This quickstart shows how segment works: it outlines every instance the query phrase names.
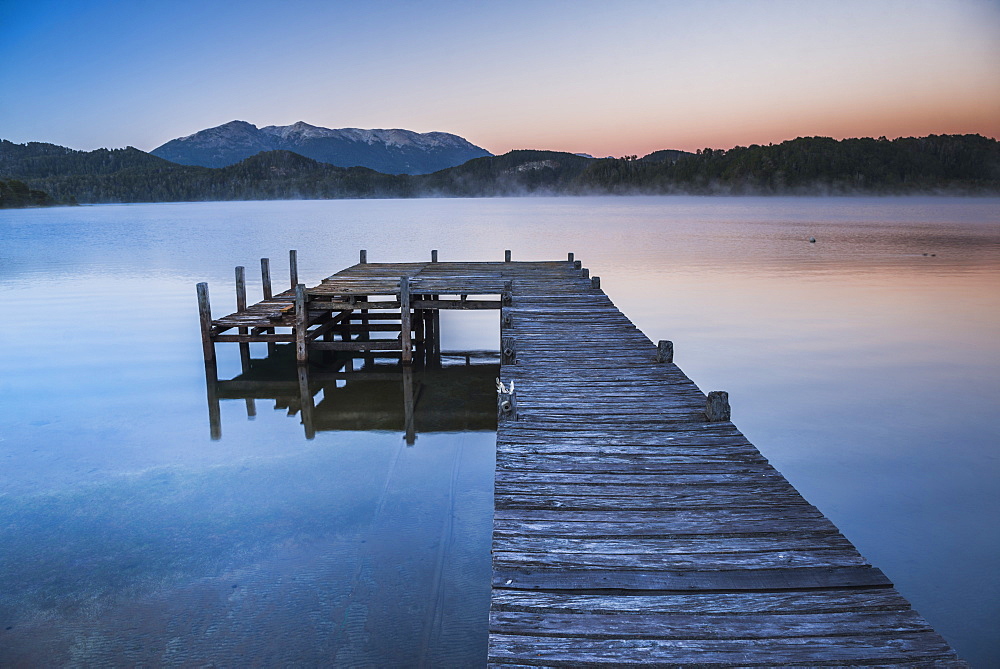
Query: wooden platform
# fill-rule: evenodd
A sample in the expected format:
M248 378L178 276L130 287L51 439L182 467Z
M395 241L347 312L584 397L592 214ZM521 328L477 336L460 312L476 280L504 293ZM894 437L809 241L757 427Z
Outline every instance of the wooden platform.
M493 539L493 581L488 662L490 666L801 666L846 665L966 666L899 594L882 572L868 563L827 518L802 498L730 421L706 418L706 396L674 365L668 348L661 351L618 310L580 264L571 260L551 262L359 264L299 294L308 342L320 342L325 322L357 322L360 308L401 309L400 277L405 275L416 298L409 308L432 312L439 308L462 308L463 295L487 296L469 308L503 308L501 318L502 383L514 385L509 412L499 412ZM213 345L225 327L241 326L262 334L274 321L263 321L273 304L212 321ZM283 295L285 325L296 327L295 296ZM402 310L398 348L406 354L409 313Z

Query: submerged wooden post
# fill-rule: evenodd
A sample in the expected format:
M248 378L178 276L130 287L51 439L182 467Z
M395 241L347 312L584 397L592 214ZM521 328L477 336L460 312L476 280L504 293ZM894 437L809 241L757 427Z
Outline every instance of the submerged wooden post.
M359 260L360 264L367 264L367 250L363 249L361 250L360 251L360 258Z
M220 401L218 391L218 381L216 363L213 361L205 363L206 381L206 391L208 407L210 430L210 438L214 441L221 439L222 434Z
M401 276L399 285L400 291L401 335L401 362L405 365L412 365L411 317L410 308L409 278L406 276Z
M661 363L672 363L673 359L674 349L673 342L668 340L659 340L657 346L656 362Z
M511 250L505 250L505 262L511 262Z
M437 263L438 261L438 251L436 250L432 250L431 253L431 262L433 263Z
M297 372L300 400L300 406L301 416L306 438L311 441L315 436L314 415L314 401L312 391L309 383L308 366L304 365L298 365Z
M289 250L289 265L291 288L295 289L298 284L297 255L296 250Z
M591 278L591 287L596 289L600 289L601 286L600 281L600 277L598 276L594 276L592 277Z
M731 410L728 398L728 393L725 391L710 391L706 399L706 404L705 415L709 422L720 422L730 420L731 414Z
M200 324L202 338L204 359L206 364L215 362L214 342L212 340L212 321L208 287L208 283L202 282L197 284L197 290Z
M296 359L297 363L303 364L308 362L307 332L308 324L307 301L304 283L295 285L295 323Z
M412 446L415 442L416 437L415 430L415 412L414 399L415 395L414 390L413 373L411 367L404 367L402 377L404 405L404 434L405 442L408 446Z

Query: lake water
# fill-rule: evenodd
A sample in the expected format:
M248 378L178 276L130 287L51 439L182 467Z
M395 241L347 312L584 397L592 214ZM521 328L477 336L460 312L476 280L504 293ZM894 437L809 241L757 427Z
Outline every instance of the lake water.
M452 376L416 380L427 391L412 446L397 427L399 385L326 387L321 398L331 409L314 438L308 440L290 400L221 399L221 438L211 436L193 285L208 280L216 316L234 310L233 266L247 266L251 301L260 294L257 259L270 256L275 284L284 286L288 249L298 249L300 281L310 284L352 263L364 247L371 262L423 260L436 248L442 260L533 259L562 259L572 250L617 304L651 339L673 339L677 363L703 390L728 389L735 423L811 503L816 504L958 651L977 666L1000 665L1000 421L1000 200L939 198L793 198L598 197L458 200L253 202L105 206L0 212L0 616L0 664L88 666L97 664L475 666L484 662L489 588L494 433L483 425L420 417L450 387L493 374L456 357ZM444 350L496 349L496 313L444 315ZM221 377L241 372L237 346L218 345Z

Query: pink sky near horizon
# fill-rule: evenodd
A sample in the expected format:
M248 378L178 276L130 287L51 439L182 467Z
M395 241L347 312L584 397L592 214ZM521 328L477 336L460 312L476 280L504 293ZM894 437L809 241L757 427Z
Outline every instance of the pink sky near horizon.
M169 140L238 119L260 126L304 122L323 127L399 128L456 133L496 154L527 147L620 156L671 148L689 150L782 142L799 136L886 137L976 133L1000 138L1000 3L996 0L834 0L803 3L790 0L706 0L699 2L520 0L480 4L445 0L423 3L288 0L278 5L261 0L160 3L142 0L122 5L111 0L38 0L0 4L0 136L13 142L44 141L84 150L131 145L147 151Z

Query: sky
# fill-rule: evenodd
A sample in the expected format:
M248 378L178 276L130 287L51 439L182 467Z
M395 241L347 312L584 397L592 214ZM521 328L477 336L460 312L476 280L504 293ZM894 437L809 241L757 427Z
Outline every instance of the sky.
M800 136L891 137L970 132L1000 138L1000 0L746 0L656 1L522 0L442 2L197 0L0 0L0 138L16 142L43 141L83 150L132 146L148 151L169 140L238 119L260 126L305 122L323 127L398 128L455 133L494 153L530 148L622 156L669 148L689 150L778 142Z

